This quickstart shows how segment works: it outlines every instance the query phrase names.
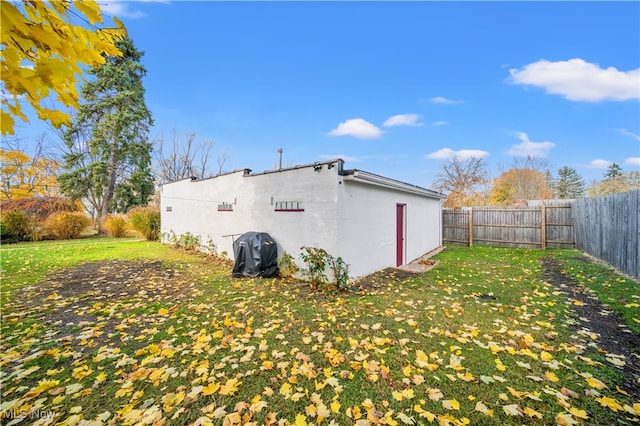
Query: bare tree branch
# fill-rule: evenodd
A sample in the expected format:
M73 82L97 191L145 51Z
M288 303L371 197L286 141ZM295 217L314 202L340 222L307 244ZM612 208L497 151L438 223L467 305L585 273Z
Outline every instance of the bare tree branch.
M192 177L201 178L205 178L213 176L217 173L211 168L210 163L212 152L216 145L216 141L196 141L196 132L188 133L182 139L173 131L172 138L172 142L168 147L162 135L157 138L155 142L156 148L156 178L160 184ZM218 168L218 173L221 173L223 165L229 157L225 149L217 158Z
M218 174L220 174L223 172L223 168L226 162L226 161L230 159L230 154L227 149L224 149L224 150L220 152L217 158L218 168Z
M478 196L482 186L487 184L488 180L487 167L483 159L474 157L465 159L455 156L444 162L437 174L434 183L435 189L444 192L449 192L448 197L444 204L445 207L459 208L468 205L472 202L477 202L486 197Z

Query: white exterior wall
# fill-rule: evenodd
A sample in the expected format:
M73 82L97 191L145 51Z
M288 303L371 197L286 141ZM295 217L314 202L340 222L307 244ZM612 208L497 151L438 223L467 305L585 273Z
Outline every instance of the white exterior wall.
M231 238L223 238L222 235L241 233L241 222L232 217L235 212L217 212L218 204L225 202L234 202L234 196L239 193L242 186L242 171L219 177L219 178L200 181L183 180L163 185L161 192L161 231L164 235L170 233L181 235L189 233L200 237L202 244L207 244L210 238L216 246L219 252L224 251L232 254Z
M339 212L338 239L339 253L350 267L350 273L354 276L363 276L384 268L396 266L396 208L397 204L405 204L405 235L404 264L414 260L441 245L441 209L440 200L406 192L355 181L345 180L339 193Z
M198 181L184 180L164 185L161 196L161 227L163 233L174 232L179 235L189 232L200 237L204 245L210 238L220 252L225 251L233 259L233 239L222 235L241 234L251 231L267 232L277 241L279 254L287 252L297 260L302 245L320 247L333 254L337 252L337 191L338 179L337 166L329 170L325 164L319 172L311 167L244 176L242 171ZM301 212L275 212L276 201L301 201L305 209ZM218 211L218 203L233 203L233 211Z

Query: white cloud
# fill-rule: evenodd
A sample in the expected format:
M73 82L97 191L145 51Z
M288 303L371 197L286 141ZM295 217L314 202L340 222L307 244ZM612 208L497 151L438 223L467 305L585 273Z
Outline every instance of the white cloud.
M448 122L446 121L441 120L433 123L433 127L434 125L435 127L448 125Z
M600 169L605 169L609 167L612 163L609 161L601 159L597 159L590 162L589 168Z
M100 8L105 15L115 16L121 18L128 18L135 19L140 18L146 16L145 12L139 11L133 11L128 8L130 4L120 1L115 1L111 0L100 4Z
M640 141L640 135L636 134L623 128L622 129L618 129L618 133L623 134L621 135L629 136L635 139Z
M356 118L347 120L341 123L334 129L329 132L329 136L352 136L361 139L375 139L381 137L383 131L371 123L361 118Z
M483 158L489 155L488 151L468 149L464 149L456 151L449 148L443 148L439 150L426 155L426 159L444 160L452 158L457 157L461 159L478 158Z
M625 164L628 164L634 166L640 166L640 157L630 157L626 159L625 160Z
M423 123L419 122L420 118L419 114L411 114L401 114L390 117L382 124L386 127L399 126L413 126L411 127L423 126Z
M552 62L543 60L526 65L520 69L510 69L511 81L516 84L531 85L544 88L548 93L562 95L567 99L574 101L597 102L605 100L621 101L640 98L640 68L628 71L621 71L613 67L603 69L597 64L589 63L578 57L567 61Z
M527 157L525 156L538 157L546 157L549 150L556 146L554 143L549 141L537 142L530 141L527 134L523 132L517 132L516 135L523 143L514 145L507 151L508 155Z
M137 2L114 0L103 0L98 2L102 11L105 15L114 16L121 18L137 19L146 16L146 13L139 10L130 10L130 5L137 3L159 3L168 4L169 0L138 0Z
M455 104L462 103L462 101L457 100L453 100L440 96L436 97L434 97L429 99L430 102L436 104Z
M360 162L361 160L359 157L351 156L343 154L337 154L335 155L319 155L319 159L320 158L324 160L328 160L341 159L346 162Z

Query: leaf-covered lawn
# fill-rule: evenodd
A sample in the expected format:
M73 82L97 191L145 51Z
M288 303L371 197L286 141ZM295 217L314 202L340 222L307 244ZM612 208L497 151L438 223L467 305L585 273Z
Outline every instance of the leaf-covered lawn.
M640 398L620 386L625 357L598 352L598 336L575 327L574 302L545 282L541 264L543 256L570 264L578 252L517 250L490 248L451 248L437 256L438 265L428 273L412 277L388 271L369 277L358 290L339 293L310 291L307 284L270 279L230 279L230 263L145 242L89 240L72 244L50 243L2 247L3 293L1 349L2 424L194 424L330 424L341 425L360 424L599 424L638 423L640 415ZM640 300L637 284L614 274L610 287L622 280L629 289L625 297L636 303ZM589 268L589 280L605 279ZM566 273L580 275L571 263Z

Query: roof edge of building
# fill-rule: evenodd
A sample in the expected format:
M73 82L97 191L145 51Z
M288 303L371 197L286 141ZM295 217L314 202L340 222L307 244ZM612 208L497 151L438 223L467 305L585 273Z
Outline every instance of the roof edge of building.
M255 173L250 168L238 169L202 179L197 179L193 177L187 178L165 183L164 185L180 182L187 180L194 182L200 182L213 179L224 176L239 173L243 173L243 177L255 177L265 175L309 168L319 171L325 166L330 169L337 165L338 169L338 175L343 176L344 180L374 185L430 197L438 199L446 199L445 195L439 192L408 183L369 172L357 169L344 169L344 160L340 158L281 168Z
M357 169L353 169L349 170L345 170L343 174L345 180L364 183L388 188L430 197L438 199L446 199L445 195L436 191L425 188L394 179Z

